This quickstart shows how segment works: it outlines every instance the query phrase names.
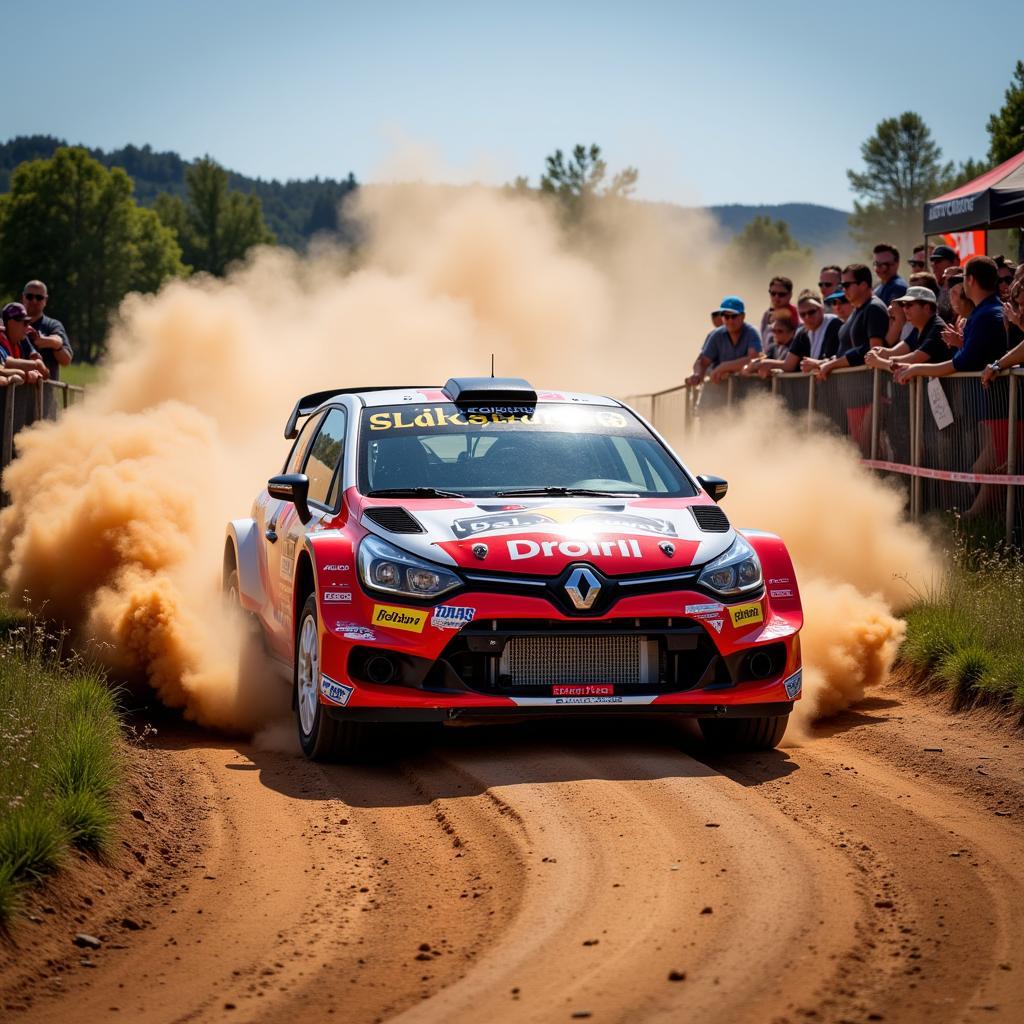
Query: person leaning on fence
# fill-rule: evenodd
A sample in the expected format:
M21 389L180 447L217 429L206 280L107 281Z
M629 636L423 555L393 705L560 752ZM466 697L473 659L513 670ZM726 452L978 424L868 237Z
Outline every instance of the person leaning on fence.
M745 305L738 296L728 296L723 299L719 309L723 319L723 326L712 331L708 336L694 365L692 375L685 380L688 386L700 385L710 370L711 383L720 384L732 373L739 373L747 363L762 350L761 340L757 330L745 322Z
M22 301L28 312L30 321L28 336L34 347L39 353L52 380L60 380L60 367L69 365L73 358L73 351L64 325L58 320L45 314L48 297L47 285L39 280L32 280L25 285L22 295Z
M11 302L4 306L0 312L3 328L0 332L0 344L3 365L6 370L22 371L26 382L35 383L48 377L48 372L39 354L28 339L29 315L22 303Z
M976 256L969 260L964 269L963 289L967 299L974 303L974 308L963 327L962 345L949 360L940 363L915 365L897 369L895 375L898 383L904 383L916 376L945 376L958 372L978 372L1007 353L1003 306L997 294L998 281L995 262L987 256Z
M853 307L849 300L841 288L825 297L825 306L827 311L832 313L837 317L840 322L840 326L848 320L853 311Z
M773 322L775 314L782 310L789 310L793 324L797 322L797 309L792 303L793 283L788 277L776 276L771 279L769 286L770 305L761 318L760 334L763 350L767 352L773 338Z
M1018 268L1014 262L1000 255L995 257L997 267L999 286L998 291L1000 300L1004 305L1004 320L1007 333L1008 347L1012 348L1024 339L1024 331L1013 316L1009 315L1007 310L1010 288L1015 279Z
M936 363L951 359L952 351L942 339L946 324L937 314L937 300L933 290L912 284L903 297L895 300L893 304L902 310L911 329L910 333L895 346L870 350L865 357L865 366L892 371L898 366L926 362Z
M863 264L852 264L843 269L842 287L847 298L853 306L853 313L839 330L839 353L835 357L822 362L815 368L819 378L824 381L834 370L845 367L863 366L865 357L870 348L883 347L889 326L889 317L887 306L873 294L871 270Z
M1024 330L1024 263L1016 271L1009 287L1004 305L1004 318L1010 323ZM1018 344L987 366L983 373L982 382L987 387L1004 370L1024 364L1024 337Z

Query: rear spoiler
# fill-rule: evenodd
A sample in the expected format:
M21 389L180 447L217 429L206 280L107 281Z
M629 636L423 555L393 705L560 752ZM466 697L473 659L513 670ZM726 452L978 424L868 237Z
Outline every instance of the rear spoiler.
M309 415L317 409L321 404L330 399L341 395L365 393L389 390L422 390L423 386L386 385L388 386L379 386L333 389L310 394L298 400L293 409L286 424L284 435L286 439L292 440L298 435L298 420Z

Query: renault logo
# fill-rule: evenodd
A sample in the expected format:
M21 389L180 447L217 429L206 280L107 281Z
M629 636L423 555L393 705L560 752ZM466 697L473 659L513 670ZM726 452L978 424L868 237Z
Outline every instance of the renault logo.
M565 584L565 589L575 608L579 610L589 610L595 602L601 591L601 584L597 576L589 569L585 567L579 567L573 570Z

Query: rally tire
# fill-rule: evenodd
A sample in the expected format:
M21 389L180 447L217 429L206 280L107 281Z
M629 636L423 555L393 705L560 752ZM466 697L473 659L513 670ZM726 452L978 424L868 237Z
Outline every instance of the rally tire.
M770 750L778 746L785 733L789 718L787 715L746 718L720 719L700 719L699 724L705 743L714 749L740 751Z
M371 724L337 720L331 717L319 699L320 672L319 657L319 633L316 595L312 594L307 597L300 616L297 632L294 663L295 711L300 746L305 756L314 761L352 761L366 759L375 749L376 731Z

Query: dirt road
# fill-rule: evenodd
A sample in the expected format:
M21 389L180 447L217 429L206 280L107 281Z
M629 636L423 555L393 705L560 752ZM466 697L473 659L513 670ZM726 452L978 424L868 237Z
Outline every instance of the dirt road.
M890 689L811 738L771 755L708 758L698 741L635 725L455 730L432 749L389 768L325 767L180 730L141 754L131 822L116 872L82 864L64 904L43 893L15 930L0 971L0 1002L12 1019L39 1021L240 1021L343 1020L347 1022L616 1021L1024 1021L1024 779L1021 741ZM70 942L79 930L99 938L99 949L76 949Z

